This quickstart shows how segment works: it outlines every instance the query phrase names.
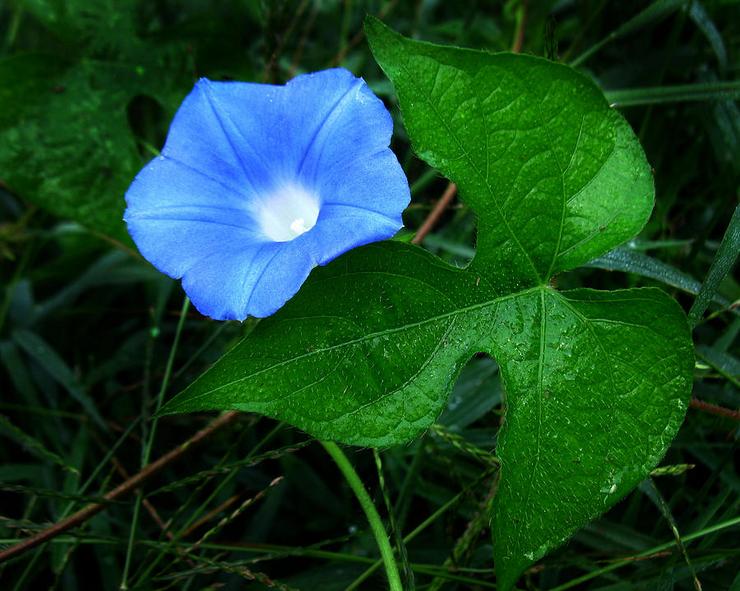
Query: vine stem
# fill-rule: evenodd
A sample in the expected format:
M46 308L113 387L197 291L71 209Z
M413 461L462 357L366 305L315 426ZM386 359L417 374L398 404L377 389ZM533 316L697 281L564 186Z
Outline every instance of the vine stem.
M343 451L334 442L322 441L322 445L337 465L359 502L367 518L379 549L389 584L390 591L403 591L402 585L390 542L382 521L369 495L357 473Z

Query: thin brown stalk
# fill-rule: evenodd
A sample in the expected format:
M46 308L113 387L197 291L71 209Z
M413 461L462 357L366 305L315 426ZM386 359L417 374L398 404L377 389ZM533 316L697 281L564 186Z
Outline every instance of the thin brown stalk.
M330 67L338 66L344 61L349 51L358 45L364 38L364 27L361 27L350 40L348 43L346 43L332 59L329 63ZM390 0L378 13L377 18L382 20L395 6L398 0Z
M278 476L270 482L267 488L260 491L255 495L242 502L233 512L228 515L223 517L215 526L208 531L197 541L193 545L186 549L186 553L190 554L199 548L202 544L219 531L227 524L235 519L248 508L258 501L262 499L267 493L270 490L280 483L285 478L282 476Z
M520 53L523 47L527 17L527 0L521 0L519 11L517 18L517 25L514 40L512 44L511 51L514 53Z
M302 0L288 26L278 40L265 66L263 77L263 82L274 82L276 68L278 60L284 48L287 41L292 34L295 27L300 19L308 4L308 0Z
M189 537L194 532L210 521L216 516L230 507L239 500L239 495L233 495L208 512L189 527L179 536L185 538Z
M140 487L146 480L183 456L191 449L206 439L216 431L234 421L239 413L232 411L222 415L200 430L182 444L178 446L157 460L149 464L137 473L106 494L103 502L92 503L67 518L56 523L48 528L5 549L0 552L0 563L20 555L56 537L65 532L82 524L106 508L108 503Z
M733 410L701 400L693 397L690 403L691 408L704 412L736 421L740 421L740 410Z
M312 31L319 12L317 4L316 6L315 4L308 18L292 58L288 76L291 78L297 74L309 36Z
M420 244L426 236L436 225L444 212L455 196L457 191L457 187L454 183L450 182L444 192L442 196L424 221L411 242L414 244Z
M144 499L142 503L152 519L160 528L170 540L174 539L172 532L168 530L167 524L163 520L154 506L148 499ZM127 480L131 477L129 473L117 458L114 455L111 459L114 467L124 480Z

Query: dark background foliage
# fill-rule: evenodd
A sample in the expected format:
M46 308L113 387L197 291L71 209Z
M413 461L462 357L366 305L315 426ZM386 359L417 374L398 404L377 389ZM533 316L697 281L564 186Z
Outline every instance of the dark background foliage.
M740 3L730 0L440 2L383 0L208 1L12 0L0 6L0 520L0 547L38 531L99 496L140 469L153 405L172 357L168 395L178 392L252 327L251 323L215 323L188 311L177 348L172 346L183 300L181 287L152 269L135 251L122 224L123 193L138 169L161 148L171 116L197 77L282 83L296 74L340 64L365 78L398 118L393 145L412 184L413 202L406 214L407 228L417 229L448 184L411 154L390 86L370 56L361 30L364 14L376 14L404 35L500 52L521 44L522 51L578 64L601 84L637 131L655 171L657 194L654 215L644 232L616 256L557 278L560 285L604 288L658 284L689 309L715 258L737 203L740 174L740 113L737 106ZM147 483L139 496L126 496L77 529L0 566L2 589L197 589L202 588L383 589L382 569L361 579L376 557L376 547L352 494L322 449L300 432L265 418L242 415ZM669 466L527 573L519 585L528 589L697 589L739 588L737 533L740 481L733 465L738 433L736 421L696 402L662 465ZM380 451L347 450L399 538L415 532L401 557L409 589L495 589L486 509L496 485L492 461L503 398L495 362L479 357L465 370L437 427L409 446ZM694 395L701 401L731 409L738 407L738 284L731 274L711 284L715 299L694 332L697 355ZM475 224L469 210L453 203L423 244L447 260L462 265L473 253ZM214 417L186 415L162 419L153 440L152 460L189 438Z

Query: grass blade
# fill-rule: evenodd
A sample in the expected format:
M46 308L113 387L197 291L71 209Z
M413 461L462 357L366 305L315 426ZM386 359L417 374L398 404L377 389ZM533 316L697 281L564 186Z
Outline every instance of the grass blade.
M688 314L690 326L694 327L699 323L704 313L713 299L722 281L734 265L740 251L740 206L736 206L730 223L708 272L707 276Z
M71 370L62 359L45 340L36 334L27 330L17 330L13 332L13 340L53 378L68 391L73 398L78 401L89 415L101 428L106 429L105 423L98 412L94 402L79 384Z
M39 440L26 433L11 422L7 417L0 415L0 433L15 441L28 452L41 459L48 461L61 467L65 470L74 474L80 473L77 468L65 461L62 457L46 448Z
M712 82L683 85L651 87L630 89L611 90L605 91L605 96L611 105L618 108L646 105L685 102L695 102L725 100L735 100L740 98L740 80Z
M643 10L613 31L607 36L577 57L570 64L575 67L581 64L608 44L617 39L638 31L647 26L661 20L677 10L686 4L688 0L656 0Z

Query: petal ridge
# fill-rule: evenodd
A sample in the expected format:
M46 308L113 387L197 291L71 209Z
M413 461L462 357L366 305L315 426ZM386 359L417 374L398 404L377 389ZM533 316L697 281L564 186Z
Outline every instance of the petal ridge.
M281 253L281 249L277 248L275 252L265 264L259 274L253 282L248 296L246 300L246 304L244 305L244 309L249 312L251 302L255 292L259 285L265 273L274 259ZM243 285L243 287L246 282L246 277ZM261 249L265 247L261 247L260 251Z
M233 142L231 136L227 131L221 114L217 108L217 102L213 94L211 81L204 78L199 82L203 82L204 94L213 113L221 128L222 132L233 152L242 169L245 179L249 182L254 192L259 192L239 152ZM261 162L264 167L265 164L259 156L259 152L257 152L240 132L237 126L230 122L231 126L243 140L245 144ZM228 119L228 113L224 114Z
M219 185L228 190L238 194L242 194L242 189L227 185L223 180L219 179L205 171L190 165L170 154L166 154L163 150L163 157L178 166L185 168L194 173L202 176L206 179Z
M359 211L377 215L378 216L386 219L395 223L399 221L398 219L394 218L389 215L385 213L362 205L356 204L333 202L325 202L323 206L329 206L337 208L344 208L357 210ZM398 215L399 219L400 219L400 214Z
M305 149L304 155L299 164L296 174L299 178L303 172L303 168L319 136L331 119L335 117L338 109L351 93L364 83L361 79L356 79L329 110L317 127L309 141ZM320 152L317 158L320 159Z

